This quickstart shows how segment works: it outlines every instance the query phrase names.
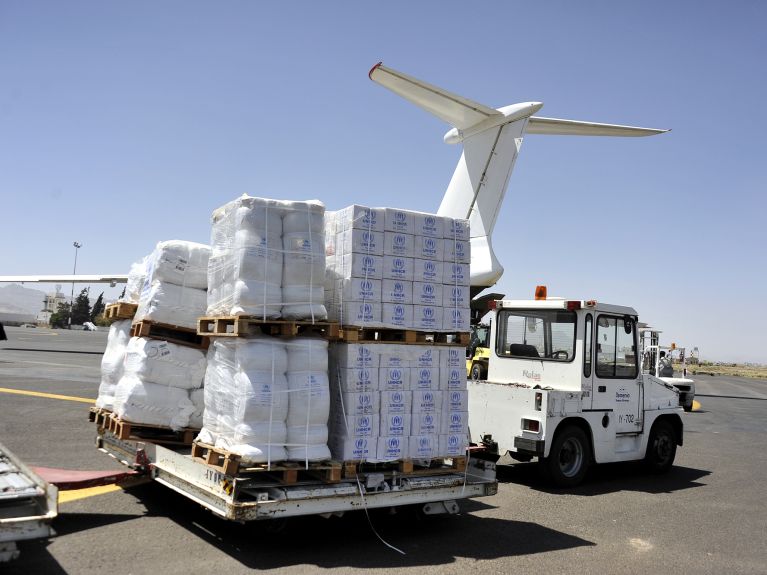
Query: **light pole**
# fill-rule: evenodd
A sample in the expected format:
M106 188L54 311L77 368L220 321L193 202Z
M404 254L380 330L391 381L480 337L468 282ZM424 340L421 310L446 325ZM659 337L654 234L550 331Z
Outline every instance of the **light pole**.
M72 319L72 315L74 304L74 286L75 282L73 277L71 292L71 297L69 315L69 328L71 331ZM76 275L76 268L78 251L82 246L82 244L76 241L72 243L75 249L75 255L73 271L73 276Z

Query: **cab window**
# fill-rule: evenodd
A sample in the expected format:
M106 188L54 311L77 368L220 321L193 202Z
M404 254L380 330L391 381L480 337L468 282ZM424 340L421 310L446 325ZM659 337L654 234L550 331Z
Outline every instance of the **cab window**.
M628 316L617 316L599 315L597 319L596 350L596 375L601 378L636 378L638 371L636 349L636 331L634 319Z
M560 310L501 310L496 318L498 322L496 352L498 356L551 361L569 362L574 359L576 324L576 314L570 311Z

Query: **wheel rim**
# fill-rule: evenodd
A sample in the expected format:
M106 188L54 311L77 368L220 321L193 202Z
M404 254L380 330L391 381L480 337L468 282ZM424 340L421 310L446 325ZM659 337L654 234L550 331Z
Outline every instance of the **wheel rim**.
M573 438L568 438L563 444L559 454L559 465L562 475L569 478L578 474L582 466L584 455L583 447L577 439Z
M673 440L669 434L665 433L662 433L658 435L655 446L656 457L660 463L665 463L670 458L673 448Z

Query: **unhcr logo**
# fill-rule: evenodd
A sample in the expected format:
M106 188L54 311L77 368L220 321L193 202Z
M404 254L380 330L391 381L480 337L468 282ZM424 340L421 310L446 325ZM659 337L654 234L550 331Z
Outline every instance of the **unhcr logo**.
M397 415L392 418L391 423L392 427L399 428L403 427L403 419L401 416Z
M394 238L394 243L395 247L399 247L400 248L404 247L406 243L406 239L404 235L395 235Z
M403 270L405 266L405 262L404 259L400 258L395 258L393 261L393 267L397 270Z
M388 444L389 449L394 450L398 450L400 447L400 439L396 437L392 438L390 438Z
M397 382L401 381L402 377L402 373L401 370L397 369L392 369L390 372L390 380Z
M399 212L395 212L395 221L399 223L404 223L406 220L406 214L403 212L397 211Z
M400 282L395 282L394 287L394 293L400 295L400 294L404 294L404 284Z
M404 320L405 312L405 308L401 305L396 305L394 308L394 319L397 320Z
M450 435L448 439L448 445L452 448L457 448L459 445L459 441L457 436L454 435Z
M367 448L367 439L361 438L360 438L355 441L355 448L358 450L363 450Z
M423 317L424 319L429 320L433 319L434 315L434 309L430 307L424 307L422 311Z
M391 397L392 403L402 403L403 398L401 392L394 392Z
M373 268L374 264L374 262L373 258L369 256L365 256L362 261L362 265L364 270L368 270Z
M455 426L461 425L462 423L462 418L459 414L455 413L451 415L451 424Z

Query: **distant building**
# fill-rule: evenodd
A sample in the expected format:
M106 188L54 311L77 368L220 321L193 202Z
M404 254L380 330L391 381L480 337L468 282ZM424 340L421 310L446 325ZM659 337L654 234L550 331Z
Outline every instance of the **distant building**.
M42 324L49 325L51 315L57 311L59 304L68 302L68 298L61 291L61 286L57 284L55 293L46 294L43 303L43 309L38 314L36 320L38 324Z

